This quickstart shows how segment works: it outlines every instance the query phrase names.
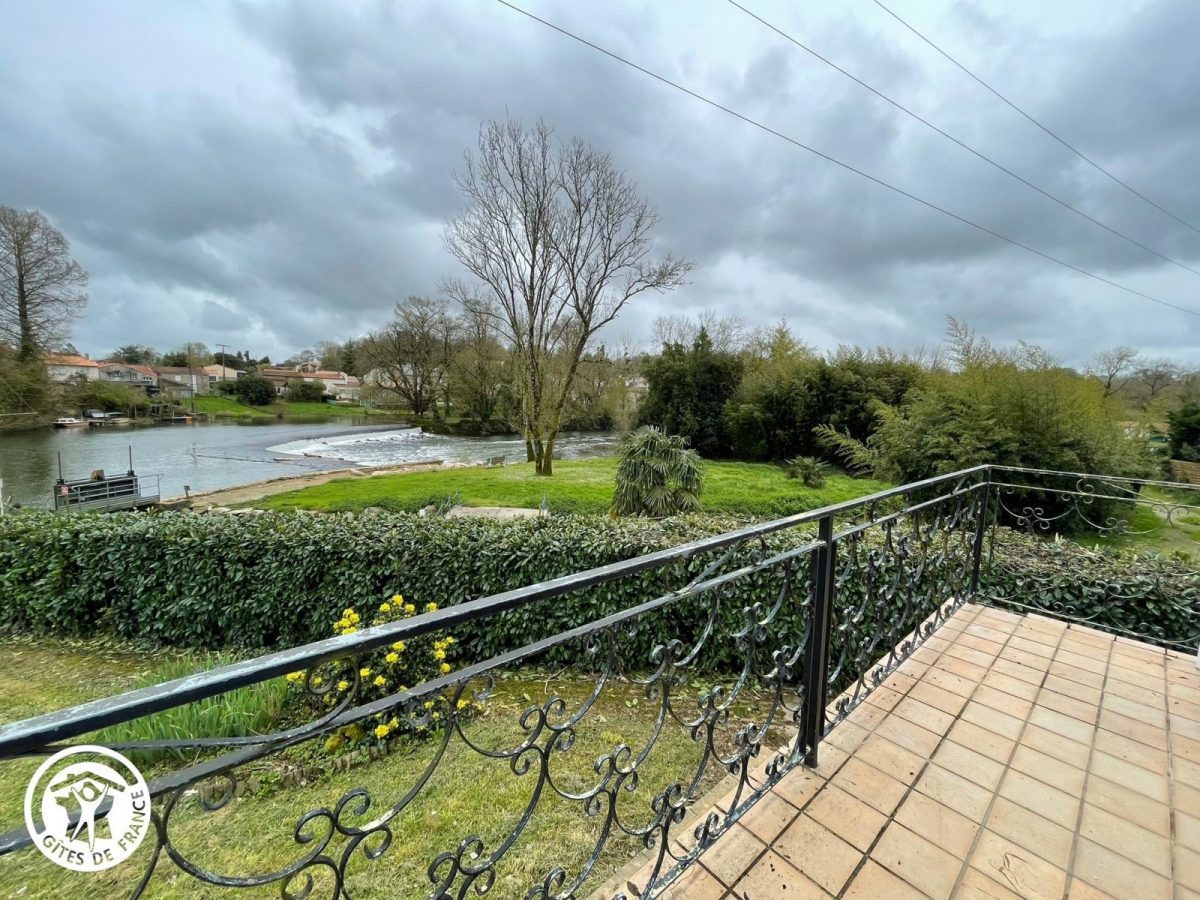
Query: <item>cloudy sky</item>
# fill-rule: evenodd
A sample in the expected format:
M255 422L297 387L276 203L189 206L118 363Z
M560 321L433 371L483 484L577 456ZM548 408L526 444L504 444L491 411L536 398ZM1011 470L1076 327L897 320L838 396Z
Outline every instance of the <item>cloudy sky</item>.
M661 246L696 262L690 285L668 296L638 298L615 331L646 342L655 315L714 309L757 323L785 318L815 346L935 344L952 314L1001 344L1028 339L1076 364L1096 349L1124 342L1200 364L1200 321L1058 267L922 207L644 77L489 0L335 3L318 0L185 3L0 0L8 40L0 57L0 204L43 210L66 234L91 277L91 306L74 333L80 350L100 355L127 341L168 349L191 338L279 358L319 340L351 337L386 319L397 298L434 291L443 276L460 274L441 246L442 224L460 203L450 178L486 118L546 118L562 136L579 135L611 153L659 208ZM1068 212L905 116L722 0L663 3L513 2L795 138L983 225L1122 284L1200 312L1200 276L1164 262ZM1184 220L1200 225L1200 3L1188 0L885 0L892 9L1091 157ZM1166 256L1200 269L1200 237L1119 187L1010 110L868 0L797 3L743 0L744 5L1011 170Z

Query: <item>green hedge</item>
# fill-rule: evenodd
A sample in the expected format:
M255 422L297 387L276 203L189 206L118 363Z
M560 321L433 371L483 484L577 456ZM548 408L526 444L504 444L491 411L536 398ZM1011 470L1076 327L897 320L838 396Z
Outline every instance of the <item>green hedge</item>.
M131 640L205 649L279 648L331 636L331 625L347 606L366 608L398 591L414 602L447 605L640 555L734 527L733 521L695 516L662 522L563 517L500 523L486 520L422 518L405 514L325 515L281 512L242 516L178 514L61 515L30 513L0 518L0 629L12 632L82 636L104 633ZM1166 628L1184 627L1180 603L1195 607L1198 575L1166 559L1141 559L1133 576L1126 557L1088 551L1071 544L1040 545L1006 532L991 582L1001 594L1053 600L1076 598L1139 623L1162 612ZM480 659L604 616L682 586L714 558L711 554L521 608L456 631L465 658ZM757 601L769 605L778 593L783 573L775 569L738 580L722 590L719 634L704 662L716 666L736 665L742 655L728 636L744 624L743 608ZM701 631L706 613L700 598L690 598L644 619L619 642L630 658L645 661L654 646L674 638L686 641ZM892 600L898 612L910 597L926 597L908 616L924 616L949 578L965 578L960 548L942 560L906 570L908 580ZM877 585L888 585L892 555L862 552L861 571L841 571L842 602L865 596L868 559ZM774 625L793 644L804 631L804 579ZM856 651L872 629L835 628L836 653ZM793 531L767 540L771 551L803 539ZM561 649L547 661L578 662L578 647ZM872 609L867 622L891 622L895 611ZM741 547L731 565L746 561L757 547Z

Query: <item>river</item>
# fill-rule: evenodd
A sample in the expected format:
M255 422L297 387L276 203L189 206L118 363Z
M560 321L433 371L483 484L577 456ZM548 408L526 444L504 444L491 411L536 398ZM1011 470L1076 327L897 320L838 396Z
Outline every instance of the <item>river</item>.
M184 495L185 486L194 492L230 487L266 479L354 465L378 466L428 460L473 462L504 454L511 461L524 459L524 442L517 436L477 438L435 435L404 425L341 418L321 421L227 421L131 428L44 429L0 433L0 477L6 502L39 507L49 506L61 459L63 476L68 479L85 478L98 468L110 473L126 471L131 451L134 471L143 476L162 475L161 494L165 497ZM556 447L565 459L612 453L616 438L612 433L568 433L560 436Z

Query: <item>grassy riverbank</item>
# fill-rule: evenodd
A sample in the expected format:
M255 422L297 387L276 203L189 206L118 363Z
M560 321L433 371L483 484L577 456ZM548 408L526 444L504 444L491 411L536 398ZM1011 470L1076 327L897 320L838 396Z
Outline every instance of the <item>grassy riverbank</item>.
M196 411L222 418L293 418L322 416L339 417L358 417L379 416L385 418L398 418L395 412L370 409L357 405L343 405L309 402L278 401L265 406L249 406L232 397L220 396L196 397L195 403ZM183 405L190 409L190 400Z
M183 799L170 821L174 847L195 863L225 875L240 876L271 872L304 855L307 849L292 837L297 820L310 809L334 806L345 792L362 786L371 791L375 815L413 784L436 748L436 740L399 741L384 759L334 766L329 758L309 754L289 760L327 771L302 784L284 787L279 778L284 761L272 756L251 766L258 788L217 812L204 813L194 797ZM492 851L520 818L537 786L536 763L525 777L514 775L506 760L487 761L455 739L422 793L392 823L393 839L387 852L372 862L360 853L349 867L349 887L356 898L424 896L430 889L426 868L438 853L455 848L466 835L480 834ZM0 723L126 689L155 667L154 657L89 644L0 642ZM605 816L587 817L579 802L566 802L546 790L527 829L497 870L499 896L521 896L556 865L576 874L594 846ZM596 782L593 760L621 743L640 749L654 731L654 708L634 685L612 683L576 730L572 750L555 755L555 780L564 790L583 791ZM149 861L152 840L147 840L131 860L100 874L64 873L31 848L0 857L0 897L90 896L100 898L128 897ZM525 669L500 678L495 695L468 725L471 740L488 749L516 746L524 736L519 723L522 711L558 695L577 708L595 684L589 679ZM703 750L679 727L666 727L656 743L635 790L622 792L621 809L636 822L649 821L651 798L669 783L688 778ZM21 828L23 789L40 759L23 759L0 763L0 829ZM164 853L146 894L160 899L209 896L203 884L183 874ZM589 884L598 886L640 847L627 838L607 847ZM736 704L723 734L732 735L737 724L762 713L754 704ZM336 859L347 844L335 836L329 851ZM279 896L278 883L252 896ZM327 882L322 882L314 896L328 896ZM732 754L731 741L721 740L721 752ZM715 770L703 783L716 784ZM320 819L309 830L321 834Z
M536 477L532 464L524 463L495 468L478 467L428 470L370 478L347 478L280 494L246 504L268 509L308 509L330 511L355 511L373 507L410 511L457 493L465 506L500 506L537 508L544 498L552 512L605 515L611 504L617 461L615 457L556 462L553 477ZM820 489L807 488L798 479L790 479L780 467L767 464L723 462L706 462L703 501L704 512L748 516L779 516L840 502L887 488L884 482L835 474Z

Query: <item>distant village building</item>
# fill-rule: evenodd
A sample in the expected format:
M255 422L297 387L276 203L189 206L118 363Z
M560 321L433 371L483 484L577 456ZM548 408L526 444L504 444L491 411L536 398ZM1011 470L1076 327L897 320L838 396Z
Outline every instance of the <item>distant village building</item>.
M304 364L294 367L266 367L258 369L258 375L271 381L275 386L277 395L284 396L292 383L320 383L326 392L339 400L356 401L359 397L362 382L357 377L346 373L322 370L311 364Z
M102 381L126 384L144 390L149 394L158 393L158 374L154 367L148 365L113 362L99 363L99 377Z
M207 375L210 385L214 385L219 382L226 381L234 381L242 374L238 370L222 366L218 364L215 364L203 367L201 371Z
M176 398L187 398L206 395L210 394L210 385L209 376L203 369L183 367L169 367L159 366L154 368L157 374L158 384L161 391Z
M64 383L81 378L90 381L100 379L100 364L96 361L84 356L53 354L49 354L45 356L48 377L52 382Z

